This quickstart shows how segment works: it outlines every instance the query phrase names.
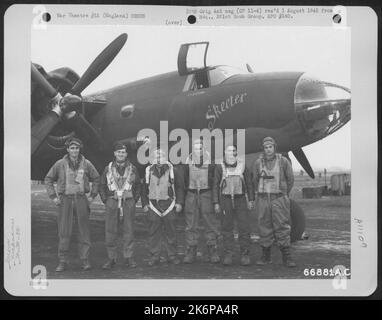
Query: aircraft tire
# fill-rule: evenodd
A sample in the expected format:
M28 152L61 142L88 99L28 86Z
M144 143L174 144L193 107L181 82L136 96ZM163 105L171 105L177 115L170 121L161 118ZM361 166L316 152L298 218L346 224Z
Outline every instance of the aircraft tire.
M302 235L305 230L305 215L302 209L297 203L297 202L291 199L290 198L290 202L291 224L291 242L294 242L302 239Z

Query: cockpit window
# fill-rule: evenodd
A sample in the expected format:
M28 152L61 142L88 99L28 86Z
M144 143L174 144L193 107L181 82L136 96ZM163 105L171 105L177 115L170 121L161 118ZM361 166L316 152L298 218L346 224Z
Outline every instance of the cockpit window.
M222 83L229 78L235 75L240 74L244 74L248 73L248 72L239 68L230 66L216 66L218 67L208 68L204 70L196 72L193 74L189 75L186 81L185 86L183 91L192 91L199 90L211 87L218 85Z
M210 83L211 86L215 86L220 84L227 79L233 76L233 75L249 73L239 68L230 66L219 66L215 68L210 70L209 69Z

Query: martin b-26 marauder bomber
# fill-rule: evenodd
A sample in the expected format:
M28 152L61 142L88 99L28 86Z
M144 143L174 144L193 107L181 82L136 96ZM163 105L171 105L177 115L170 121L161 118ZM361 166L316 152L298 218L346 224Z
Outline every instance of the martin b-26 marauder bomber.
M209 43L203 42L182 44L178 54L178 70L125 84L86 96L81 96L81 92L109 65L127 41L127 34L121 34L100 53L81 77L74 71L66 67L47 72L39 65L31 63L32 86L31 91L31 171L33 180L42 180L50 166L66 152L64 143L67 138L74 136L81 138L85 145L84 154L101 172L109 159L114 141L122 141L130 145L138 146L137 133L144 128L150 128L159 133L160 121L168 121L168 129L183 128L191 134L191 129L245 129L245 152L249 154L260 152L262 139L267 136L273 136L277 142L277 150L287 156L291 151L309 176L314 178L314 172L301 148L326 137L344 126L350 119L350 90L339 85L318 80L302 72L287 72L255 73L247 63L247 71L226 65L207 66L206 59ZM304 216L296 203L292 209L292 235L294 227L300 226L297 233L301 235Z

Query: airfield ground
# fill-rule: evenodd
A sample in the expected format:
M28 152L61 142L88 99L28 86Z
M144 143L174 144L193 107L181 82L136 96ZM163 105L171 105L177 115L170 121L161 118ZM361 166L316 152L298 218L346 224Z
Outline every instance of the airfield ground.
M298 266L292 269L285 268L281 262L281 256L277 248L273 247L273 264L263 267L256 266L254 262L260 257L261 249L258 243L254 242L251 249L252 266L244 267L239 265L239 257L235 256L235 264L227 267L220 264L214 265L210 264L204 260L205 247L202 240L198 255L198 261L192 265L181 264L176 266L168 264L164 261L155 267L149 267L147 263L149 255L146 242L148 234L147 219L141 209L137 207L136 228L136 254L135 258L138 264L137 268L132 269L122 266L122 256L113 271L104 271L101 267L106 260L106 251L104 243L104 207L98 197L91 207L91 230L92 246L90 259L93 266L93 270L85 272L80 270L80 263L77 257L76 236L76 228L74 228L70 254L71 263L69 270L63 273L56 273L55 268L57 264L57 237L56 208L47 196L43 185L32 183L32 265L44 265L48 272L47 279L107 279L122 278L145 279L240 279L244 278L253 279L288 278L292 279L301 278L307 278L304 274L304 269L309 268L332 268L337 265L342 265L350 269L350 196L337 197L333 196L316 199L301 199L301 190L303 186L323 185L323 178L314 181L305 176L296 176L295 187L291 196L300 204L306 214L306 230L310 239L293 243L292 251ZM185 249L184 232L184 218L181 213L176 220L179 257L183 257ZM252 225L256 233L256 226L254 212L252 212L254 218Z

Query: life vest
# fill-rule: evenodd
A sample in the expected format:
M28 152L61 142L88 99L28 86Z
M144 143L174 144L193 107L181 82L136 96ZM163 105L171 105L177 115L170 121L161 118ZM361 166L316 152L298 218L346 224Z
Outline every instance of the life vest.
M114 198L118 199L118 208L121 208L122 204L122 200L133 197L132 190L132 182L134 177L132 165L128 164L125 169L123 176L119 174L115 166L113 166L113 162L110 162L108 166L108 170L106 174L108 189L114 193Z
M204 161L202 165L200 166L196 166L196 165L192 158L192 152L189 156L186 161L186 165L187 163L189 167L189 182L188 189L199 190L209 189L208 176L208 174L210 161L210 157L208 152L203 153Z
M159 216L163 217L173 210L176 201L174 183L174 172L172 164L170 162L166 162L169 168L165 173L165 174L160 177L159 178L152 174L152 168L155 164L155 163L151 165L146 168L145 177L146 183L149 188L149 208ZM155 207L151 201L152 200L156 200L157 202L160 200L168 200L170 197L168 193L168 188L171 187L173 192L173 196L172 201L169 207L163 212L162 212Z
M237 165L234 167L227 167L224 162L224 160L221 164L222 168L222 178L220 186L221 193L225 195L231 195L246 194L245 182L244 177L245 163L239 159L237 159Z
M200 190L208 189L208 168L209 168L208 164L204 164L200 167L196 167L195 165L191 164L189 164L189 189Z
M77 170L73 170L69 165L69 159L68 159L64 162L65 170L65 194L68 195L74 195L80 193L84 193L84 184L85 162L85 158L82 156Z
M260 156L260 170L258 188L258 193L270 193L268 194L277 193L281 192L280 187L280 183L281 161L281 154L275 154L275 163L273 168L269 169L266 167L265 160L263 155Z

